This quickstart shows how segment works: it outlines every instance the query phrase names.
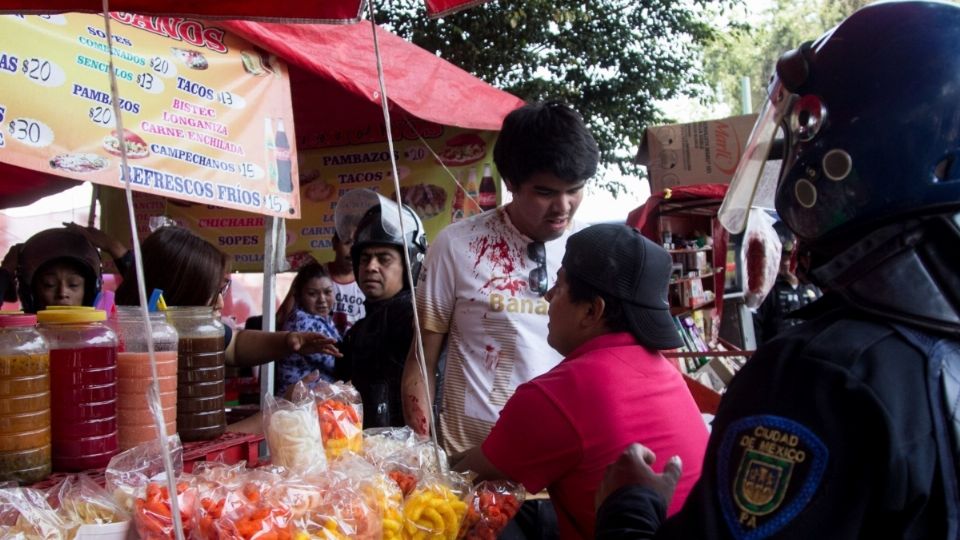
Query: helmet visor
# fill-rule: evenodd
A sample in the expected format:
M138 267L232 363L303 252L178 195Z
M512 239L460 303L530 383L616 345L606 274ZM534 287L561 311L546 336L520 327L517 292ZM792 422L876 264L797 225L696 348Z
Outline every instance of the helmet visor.
M381 227L386 234L397 239L403 238L402 230L409 234L415 231L420 231L422 227L416 215L408 208L404 206L401 212L395 202L369 189L355 189L346 193L338 200L335 212L335 226L339 237L345 242L353 239L358 224L371 208L380 206Z
M779 162L769 162L777 133L782 125L783 120L796 96L789 93L775 76L769 88L768 97L748 140L743 157L739 163L727 193L721 205L719 212L720 223L731 233L736 234L744 232L750 208L756 206L773 209L773 200L780 171Z

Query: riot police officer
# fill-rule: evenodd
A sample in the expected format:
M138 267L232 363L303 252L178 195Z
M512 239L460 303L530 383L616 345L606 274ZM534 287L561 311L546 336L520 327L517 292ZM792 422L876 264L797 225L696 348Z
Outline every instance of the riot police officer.
M755 182L778 128L786 147L774 200L780 217L798 237L807 275L827 292L821 300L806 308L808 320L761 347L731 384L716 415L701 477L680 513L663 522L663 507L681 467L670 461L660 475L656 457L636 444L609 469L600 493L608 496L598 512L598 538L887 538L910 539L960 538L960 499L957 469L960 444L960 255L960 53L960 5L913 1L876 3L858 11L816 41L804 44L779 59L770 93L720 216L732 230L740 228L756 187Z

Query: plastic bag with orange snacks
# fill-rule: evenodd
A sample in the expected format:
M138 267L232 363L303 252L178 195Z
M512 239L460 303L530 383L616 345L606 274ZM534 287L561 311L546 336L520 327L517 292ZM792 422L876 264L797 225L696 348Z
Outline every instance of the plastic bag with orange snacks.
M165 483L164 469L160 452L160 441L154 440L129 449L114 456L110 461L105 471L106 489L120 507L130 513L134 512L134 502L137 497L142 495L148 483L154 481ZM179 437L175 434L168 437L174 475L179 476L183 468L182 447Z
M417 488L406 498L403 509L404 521L403 538L421 538L429 540L455 540L460 530L467 507L463 501L464 495L468 490L466 482L457 472L423 478Z
M321 382L315 388L316 404L319 415L322 438L327 458L331 461L342 456L347 452L360 453L362 449L363 441L362 421L363 415L361 398L358 392L351 384L342 382L332 383Z
M497 481L483 481L474 486L467 503L467 512L461 528L459 537L468 540L495 540L517 513L524 498L524 491L521 486L510 481L501 480Z
M175 538L173 516L171 506L171 497L166 482L151 482L146 485L143 495L135 500L134 524L141 540L163 540ZM194 528L194 516L196 497L196 489L192 487L187 479L181 477L176 486L176 497L185 539L189 538Z
M240 474L221 474L232 473L234 469L221 469L211 468L198 475L199 483L205 487L198 493L199 508L197 512L198 520L195 537L201 540L235 539L240 540L292 540L294 531L291 520L291 510L274 496L273 492L283 481L282 477L270 471L248 470L236 471Z

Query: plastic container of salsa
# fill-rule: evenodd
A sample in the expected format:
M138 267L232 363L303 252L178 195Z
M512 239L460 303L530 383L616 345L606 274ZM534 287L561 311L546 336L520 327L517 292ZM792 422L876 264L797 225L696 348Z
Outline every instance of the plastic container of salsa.
M51 429L49 355L47 343L36 328L36 316L19 314L0 314L0 481L15 481L27 484L41 481L51 473Z
M51 424L53 467L55 471L69 472L106 467L111 457L119 451L117 425L117 336L105 323L106 312L85 307L52 307L37 313L38 329L49 344L50 356Z

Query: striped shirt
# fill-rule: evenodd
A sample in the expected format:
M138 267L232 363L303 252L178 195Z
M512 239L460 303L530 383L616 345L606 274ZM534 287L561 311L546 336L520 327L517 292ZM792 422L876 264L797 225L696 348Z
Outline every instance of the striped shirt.
M443 403L439 420L439 437L447 453L461 452L482 443L496 421L502 408L518 386L548 371L563 358L546 343L548 303L528 286L528 276L537 265L527 254L527 246L533 241L515 228L505 210L501 207L448 226L437 237L429 248L420 276L416 294L423 330L448 335L446 364L443 380ZM562 237L546 243L547 272L551 285L560 265L568 236L583 227L575 223Z

